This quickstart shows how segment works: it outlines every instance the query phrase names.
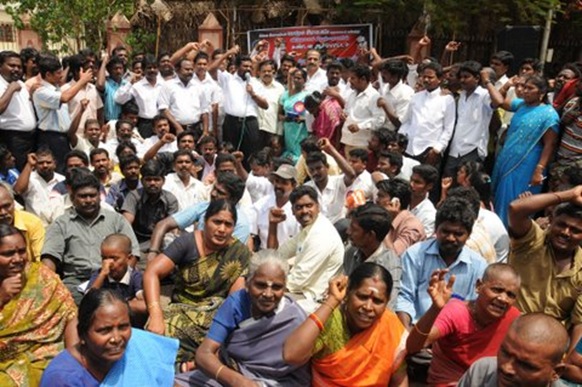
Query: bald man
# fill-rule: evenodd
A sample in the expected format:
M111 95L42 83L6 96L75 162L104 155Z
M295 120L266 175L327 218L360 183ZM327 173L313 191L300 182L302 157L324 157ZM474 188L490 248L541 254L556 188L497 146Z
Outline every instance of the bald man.
M532 313L521 316L514 321L503 341L496 357L485 357L474 363L459 381L458 387L513 387L524 386L531 387L552 386L566 386L558 380L565 366L562 360L568 345L569 338L566 329L556 319L541 313Z

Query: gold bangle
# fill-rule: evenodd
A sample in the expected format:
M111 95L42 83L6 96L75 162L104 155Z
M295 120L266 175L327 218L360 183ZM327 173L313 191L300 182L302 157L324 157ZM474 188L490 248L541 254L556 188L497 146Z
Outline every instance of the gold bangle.
M218 378L220 373L225 366L226 365L221 365L217 371L215 375L215 380L218 381Z
M160 303L156 301L153 302L148 305L148 310L155 308L156 308L156 307L161 309Z
M427 337L428 335L429 337L430 331L427 333L420 331L420 329L419 329L417 324L416 325L415 323L414 328L420 335Z

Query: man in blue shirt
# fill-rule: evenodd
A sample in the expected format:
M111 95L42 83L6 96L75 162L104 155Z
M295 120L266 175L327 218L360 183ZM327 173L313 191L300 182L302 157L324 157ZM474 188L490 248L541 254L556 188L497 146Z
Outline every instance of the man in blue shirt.
M401 288L396 302L395 311L406 328L410 330L412 326L429 308L432 302L427 290L431 274L435 269L449 269L449 275L454 275L456 279L453 288L456 297L467 299L476 299L475 287L477 279L481 278L487 265L485 259L465 246L467 240L472 230L476 215L465 200L457 198L452 198L445 201L437 211L435 225L436 237L413 245L402 256L402 269Z

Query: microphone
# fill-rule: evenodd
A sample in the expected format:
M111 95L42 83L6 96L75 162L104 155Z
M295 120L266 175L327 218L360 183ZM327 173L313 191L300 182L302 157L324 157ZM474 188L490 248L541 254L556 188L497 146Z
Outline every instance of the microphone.
M245 72L244 77L245 81L248 83L250 82L251 78L251 76L250 72Z

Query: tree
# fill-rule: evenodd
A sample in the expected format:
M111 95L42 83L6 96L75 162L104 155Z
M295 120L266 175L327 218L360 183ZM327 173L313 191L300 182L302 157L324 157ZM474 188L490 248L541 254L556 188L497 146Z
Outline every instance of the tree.
M72 51L67 42L71 40L76 41L79 47L87 46L99 51L103 46L106 30L106 23L118 10L128 14L132 14L133 0L49 0L42 1L34 0L23 0L16 2L8 0L0 0L0 4L5 5L6 12L10 14L15 22L17 28L23 28L24 24L22 17L29 14L31 28L39 34L45 46L49 44L60 44L60 52L67 53Z

